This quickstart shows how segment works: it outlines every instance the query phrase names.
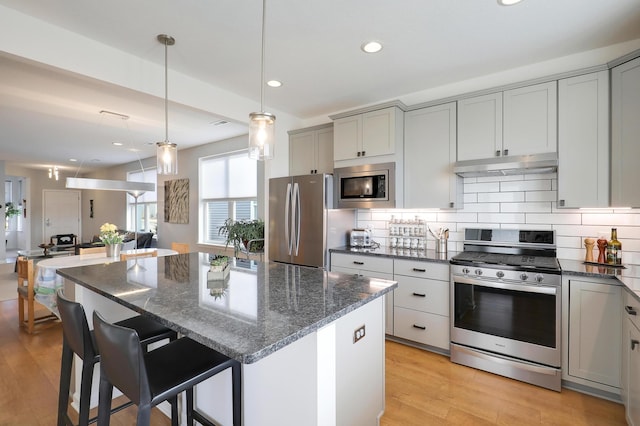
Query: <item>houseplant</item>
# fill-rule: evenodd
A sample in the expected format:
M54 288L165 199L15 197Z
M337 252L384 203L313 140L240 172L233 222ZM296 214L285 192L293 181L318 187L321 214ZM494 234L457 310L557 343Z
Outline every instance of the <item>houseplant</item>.
M243 247L250 251L261 251L264 247L264 241L258 241L252 244L250 248L247 243L251 240L264 240L264 221L260 219L250 220L240 220L236 221L229 217L219 229L219 235L226 235L226 246L233 245L236 251L242 250Z

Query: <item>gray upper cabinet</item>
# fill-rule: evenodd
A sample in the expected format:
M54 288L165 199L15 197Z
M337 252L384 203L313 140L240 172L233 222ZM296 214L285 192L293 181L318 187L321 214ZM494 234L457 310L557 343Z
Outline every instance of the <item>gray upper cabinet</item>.
M514 156L556 152L557 148L557 83L554 81L466 99L458 100L458 140L457 161L485 159L493 157Z
M295 130L289 132L289 162L290 160L289 174L293 176L298 175L322 173L333 173L333 124L329 124L313 127L306 129Z
M458 125L457 156L458 161L481 159L495 157L497 152L502 150L502 92L459 100L457 104Z
M571 208L586 207L609 207L609 71L601 71L596 73L582 75L558 81L558 136L558 207L567 207Z
M524 87L503 92L503 155L513 156L546 153L552 153L557 151L557 90L556 81Z
M396 154L398 148L402 150L403 111L396 107L389 107L382 109L340 118L334 120L334 161L338 161L355 159L362 160L361 164L383 162L375 157Z
M640 57L613 68L611 76L611 120L611 205L619 207L640 207L640 168L637 163L640 158L640 101Z
M405 113L405 154L404 163L405 183L404 208L462 208L462 179L451 171L456 158L456 102L419 109Z

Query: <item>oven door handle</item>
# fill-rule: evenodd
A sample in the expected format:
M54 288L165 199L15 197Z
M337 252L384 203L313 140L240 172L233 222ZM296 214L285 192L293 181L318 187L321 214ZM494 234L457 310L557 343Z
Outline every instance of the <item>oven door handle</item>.
M512 284L504 282L500 282L465 278L465 277L454 276L451 280L455 283L467 284L477 286L488 287L509 290L519 291L542 294L555 295L557 294L557 287L551 286L540 286L524 285Z

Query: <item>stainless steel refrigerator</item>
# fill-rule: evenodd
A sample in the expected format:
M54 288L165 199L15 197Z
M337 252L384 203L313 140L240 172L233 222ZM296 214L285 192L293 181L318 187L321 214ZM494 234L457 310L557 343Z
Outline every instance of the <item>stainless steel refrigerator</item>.
M355 226L355 209L333 210L333 176L328 174L306 175L269 179L269 222L268 226L269 238L269 260L299 265L329 268L328 248L346 245L348 232Z

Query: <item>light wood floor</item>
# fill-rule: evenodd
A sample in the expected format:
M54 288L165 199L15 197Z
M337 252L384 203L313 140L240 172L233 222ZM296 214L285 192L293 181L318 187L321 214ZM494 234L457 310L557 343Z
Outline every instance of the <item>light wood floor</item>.
M622 405L564 389L559 393L451 363L446 357L392 342L386 342L386 411L380 423L384 426L437 425L523 425L538 424L561 425L625 425L624 414ZM56 424L61 345L61 327L56 326L31 336L17 329L17 301L0 302L0 425L52 425ZM111 424L115 426L135 424L135 406L113 415ZM153 425L170 425L169 419L156 410L151 420Z

